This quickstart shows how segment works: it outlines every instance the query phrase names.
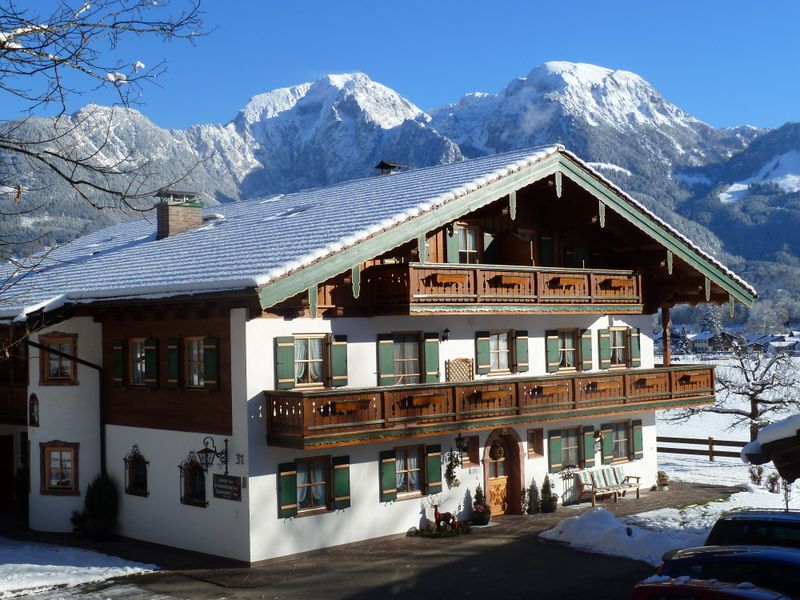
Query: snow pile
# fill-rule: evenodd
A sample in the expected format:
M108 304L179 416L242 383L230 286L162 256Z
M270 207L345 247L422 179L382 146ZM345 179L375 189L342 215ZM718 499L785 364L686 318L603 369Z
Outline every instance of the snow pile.
M774 442L786 438L792 438L796 436L800 430L800 415L794 415L790 417L766 426L758 432L758 440L762 445Z
M87 550L51 545L16 541L0 537L0 598L9 598L17 595L28 594L58 587L68 587L123 576L143 573L159 569L156 565L133 562Z
M652 531L639 526L625 523L603 508L595 507L577 516L564 519L555 528L539 534L541 538L568 543L577 548L594 552L643 561L655 566L660 564L662 555L670 549L702 545L707 533L706 529L695 527L676 529L668 528Z

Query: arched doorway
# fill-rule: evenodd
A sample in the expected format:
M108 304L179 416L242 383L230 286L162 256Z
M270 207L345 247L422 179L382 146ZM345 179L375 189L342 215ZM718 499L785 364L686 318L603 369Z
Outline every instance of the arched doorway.
M483 461L484 469L484 477L487 502L491 508L492 515L513 514L521 514L521 498L523 467L523 455L521 447L522 443L520 437L512 428L495 430L488 436L484 451Z

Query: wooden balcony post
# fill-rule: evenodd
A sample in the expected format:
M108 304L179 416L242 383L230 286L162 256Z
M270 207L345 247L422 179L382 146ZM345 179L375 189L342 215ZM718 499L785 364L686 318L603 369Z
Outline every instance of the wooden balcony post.
M661 309L662 323L663 362L664 367L670 366L671 362L671 344L670 333L671 329L670 314L670 307L667 305L663 305Z

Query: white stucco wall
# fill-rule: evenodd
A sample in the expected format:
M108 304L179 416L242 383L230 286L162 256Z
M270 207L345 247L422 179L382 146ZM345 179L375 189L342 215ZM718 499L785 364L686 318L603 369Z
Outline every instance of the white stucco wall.
M267 445L263 390L274 389L274 337L307 333L332 333L348 335L348 387L371 387L377 384L376 334L394 331L450 331L449 340L440 344L440 372L443 381L447 359L475 356L475 332L479 330L508 329L528 329L530 375L546 375L544 336L547 329L579 327L597 330L618 324L641 328L642 368L653 367L653 346L650 334L652 316L631 317L505 315L497 316L378 317L369 319L253 319L246 324L246 364L250 435L249 439L250 557L255 561L402 532L413 526L419 526L423 509L432 517L433 512L425 498L380 503L378 460L380 451L413 444L441 444L443 452L454 445L455 434L366 444L304 452ZM278 519L278 464L302 458L328 456L349 456L352 506L348 509L287 519ZM548 469L546 439L548 430L571 425L593 425L597 430L602 423L641 418L646 458L626 464L626 473L643 476L642 485L649 487L655 479L655 440L654 413L544 424L545 458L526 459L520 487L528 487L532 476L540 486ZM485 488L483 466L459 471L460 486L443 492L440 497L442 511L454 511L465 504L465 495L473 493L478 482ZM536 425L515 427L522 441L527 455L527 429ZM479 432L482 453L490 431ZM598 365L595 333L593 359L595 369Z
M80 510L83 505L83 496L87 486L100 471L99 373L95 369L77 364L77 385L41 385L39 373L40 351L30 347L29 394L35 393L39 399L40 427L29 427L31 478L31 491L29 500L30 526L34 530L55 531L71 531L70 517L73 510ZM45 495L40 493L40 443L53 440L78 443L78 482L81 496L65 496ZM32 341L39 342L39 336L54 332L77 334L77 356L96 365L101 363L101 326L88 317L80 317L67 320L31 336Z

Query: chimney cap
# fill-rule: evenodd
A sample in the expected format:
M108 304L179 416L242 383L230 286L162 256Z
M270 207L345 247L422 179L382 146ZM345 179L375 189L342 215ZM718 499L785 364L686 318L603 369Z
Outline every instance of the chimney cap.
M200 201L195 201L199 193L195 192L175 190L163 188L155 192L154 196L161 199L164 202L179 204L190 203L195 202L200 205Z
M380 170L382 174L387 174L395 172L408 167L408 166L398 163L382 160L374 167Z

